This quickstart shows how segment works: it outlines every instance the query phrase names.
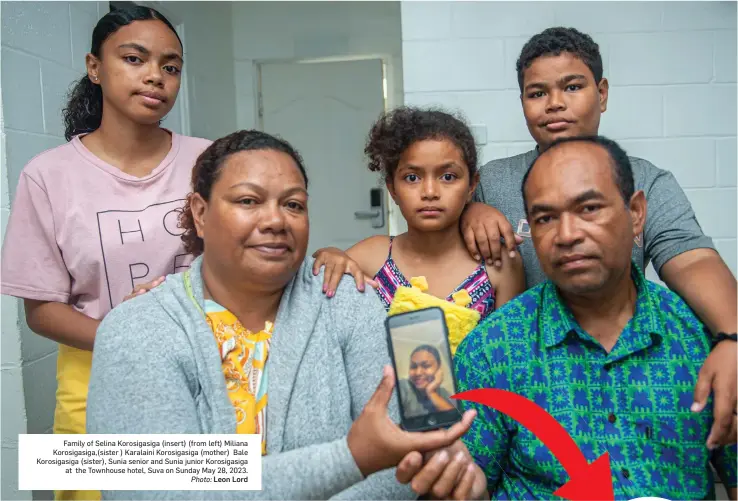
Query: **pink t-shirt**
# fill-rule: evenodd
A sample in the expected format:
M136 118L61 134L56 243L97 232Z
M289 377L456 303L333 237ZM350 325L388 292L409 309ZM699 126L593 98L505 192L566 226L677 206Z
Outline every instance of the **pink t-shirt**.
M193 257L185 253L180 237L182 230L178 228L178 217L190 188L191 172L197 157L211 142L207 140L172 134L172 147L165 159L147 177L139 178L126 174L92 154L77 137L68 143L38 155L27 164L20 176L5 236L2 252L1 294L37 300L67 303L90 318L101 319L139 284L186 269Z

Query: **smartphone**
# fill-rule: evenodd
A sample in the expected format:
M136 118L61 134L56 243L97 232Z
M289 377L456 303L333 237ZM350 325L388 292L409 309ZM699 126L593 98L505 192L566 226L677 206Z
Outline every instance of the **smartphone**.
M448 338L448 331L443 310L437 306L390 316L385 321L388 339L389 350L396 376L396 385L401 417L401 427L408 431L426 431L450 426L461 419L458 402L449 397L457 392L457 388Z

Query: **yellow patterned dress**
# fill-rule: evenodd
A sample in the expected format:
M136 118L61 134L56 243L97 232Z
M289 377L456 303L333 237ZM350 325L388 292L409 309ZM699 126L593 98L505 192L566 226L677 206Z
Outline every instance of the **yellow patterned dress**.
M233 314L212 300L205 300L205 315L217 342L222 362L222 370L225 378L227 391L236 413L236 434L260 434L262 455L266 455L266 413L268 396L267 389L267 376L265 368L268 357L273 326L271 322L266 322L265 327L262 331L254 333L245 328Z

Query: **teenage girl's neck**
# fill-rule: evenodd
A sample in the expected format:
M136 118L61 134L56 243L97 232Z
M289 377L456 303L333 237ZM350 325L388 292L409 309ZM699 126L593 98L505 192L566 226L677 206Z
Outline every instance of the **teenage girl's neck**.
M408 231L404 234L404 238L402 243L405 250L416 256L422 256L426 259L433 260L446 258L450 254L465 249L463 239L458 224L456 224L442 230L431 232L421 231L415 228L408 227Z
M136 124L124 118L109 113L103 115L100 127L88 136L89 140L102 149L105 155L115 161L114 163L120 166L134 165L148 160L164 151L168 151L171 147L171 135L156 123L148 125Z

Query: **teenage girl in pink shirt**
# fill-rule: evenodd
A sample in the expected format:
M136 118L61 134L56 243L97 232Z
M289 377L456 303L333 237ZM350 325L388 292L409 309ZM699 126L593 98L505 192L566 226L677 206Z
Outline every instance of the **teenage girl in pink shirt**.
M66 144L35 156L23 169L17 186L2 251L2 293L23 298L27 323L34 332L59 343L57 370L58 389L54 421L54 433L84 434L86 399L95 333L102 318L135 290L162 281L161 277L187 268L192 258L184 250L177 221L190 186L191 171L198 155L211 143L207 140L180 136L160 127L160 122L174 106L180 86L183 63L183 47L172 25L156 10L139 6L108 13L99 20L93 32L91 50L86 59L87 73L73 88L64 115ZM58 491L56 499L99 499L100 493L95 491Z

